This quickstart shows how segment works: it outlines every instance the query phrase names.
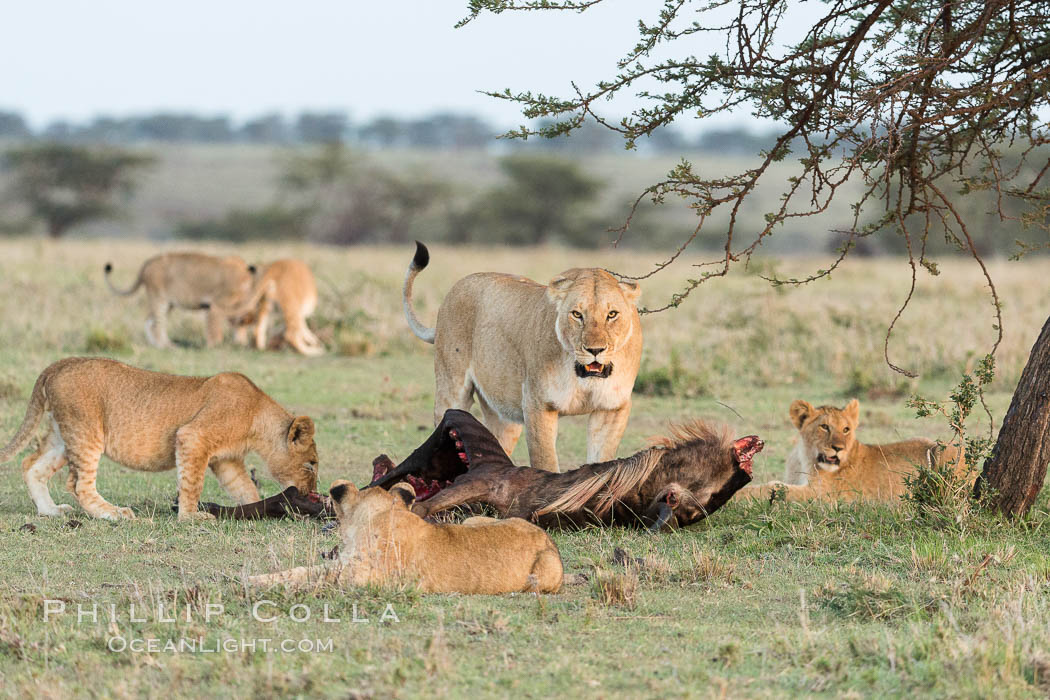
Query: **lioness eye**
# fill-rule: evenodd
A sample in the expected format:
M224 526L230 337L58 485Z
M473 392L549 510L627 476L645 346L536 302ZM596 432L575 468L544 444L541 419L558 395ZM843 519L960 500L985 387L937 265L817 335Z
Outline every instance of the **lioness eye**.
M583 318L582 314L578 311L574 310L570 312L572 316L577 319L581 319Z
M850 432L850 428L848 426L843 428L843 433L848 433Z
M823 424L822 423L821 428L830 433L830 428L827 424Z
M613 310L608 313L607 320L611 320L617 317L618 316L618 312L619 311Z

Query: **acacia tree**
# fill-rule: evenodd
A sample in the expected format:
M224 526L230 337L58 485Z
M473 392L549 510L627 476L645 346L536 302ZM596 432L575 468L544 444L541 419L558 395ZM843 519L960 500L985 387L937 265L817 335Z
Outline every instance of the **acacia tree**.
M7 167L14 172L14 191L29 207L33 215L44 222L51 237L59 238L72 226L95 219L113 216L118 210L115 199L119 195L129 195L134 189L136 171L153 162L150 156L113 149L93 149L57 143L28 144L10 150L3 156Z
M889 340L894 324L910 301L919 269L938 274L926 251L930 235L940 235L971 256L987 278L997 338L989 354L993 356L1002 336L999 299L957 201L973 191L991 191L999 218L1048 231L1050 203L1047 113L1050 103L1050 5L1042 0L824 0L821 6L789 0L664 0L650 18L638 21L639 42L626 48L613 76L587 88L572 83L572 93L562 97L506 90L489 95L521 104L525 117L546 119L537 127L524 126L508 135L522 138L570 134L591 120L623 136L627 149L676 121L744 111L780 124L775 142L752 167L726 177L707 177L686 161L640 193L615 241L629 235L632 213L646 197L660 203L671 194L687 199L698 215L694 230L684 233L680 247L643 278L664 269L695 241L715 213L727 212L722 255L699 265L696 277L655 312L678 305L698 286L748 261L759 245L787 221L824 212L846 183L862 183L844 245L829 268L800 279L770 279L775 284L803 284L829 275L863 237L896 234L905 241L912 284L887 332L884 354L892 369L914 377L889 359ZM1026 512L1043 484L1050 451L1050 319L1035 345L977 489L993 487L993 504L1010 515ZM765 213L764 227L744 231L737 218L774 162L792 162L797 172L787 180L777 207ZM471 0L466 24L484 12L531 11L586 11L604 0ZM607 101L622 92L635 93L645 105L620 116L606 115ZM786 37L791 13L806 13L813 23L799 40ZM707 54L691 53L699 45Z

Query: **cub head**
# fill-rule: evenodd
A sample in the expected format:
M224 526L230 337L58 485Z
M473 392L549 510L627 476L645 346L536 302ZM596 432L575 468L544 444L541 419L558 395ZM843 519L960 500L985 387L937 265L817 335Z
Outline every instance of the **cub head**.
M833 473L849 462L849 458L856 443L855 435L859 418L859 402L853 398L844 408L825 406L816 407L804 400L796 400L790 406L789 415L792 422L799 431L802 445L807 457L818 469Z
M560 343L572 359L577 377L607 378L614 370L611 357L623 347L637 330L638 318L636 304L640 291L637 282L619 280L601 269L570 269L549 282L547 295L557 308L556 334Z
M312 419L306 416L298 416L293 419L287 429L283 440L283 444L269 464L273 476L284 486L295 485L303 495L316 492L318 461L318 453L314 438L315 428Z
M397 483L388 491L379 487L372 487L359 490L350 482L343 480L338 480L331 485L330 494L337 517L340 522L345 521L356 508L363 508L369 516L394 510L408 510L415 498L415 492L408 483Z

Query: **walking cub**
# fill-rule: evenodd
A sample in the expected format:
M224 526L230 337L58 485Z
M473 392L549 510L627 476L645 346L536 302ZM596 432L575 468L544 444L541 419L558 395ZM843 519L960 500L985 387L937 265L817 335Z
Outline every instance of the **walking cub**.
M245 467L244 457L254 451L265 460L273 477L284 486L294 485L304 494L316 489L318 457L314 437L314 425L310 417L291 415L241 373L224 373L209 377L187 377L143 370L106 358L73 358L62 359L43 370L35 384L23 422L13 440L0 451L0 464L9 461L29 443L42 419L47 431L36 450L22 461L23 477L40 515L58 515L72 508L54 503L47 487L50 477L68 463L71 468L67 486L90 516L114 520L134 517L130 508L109 504L96 490L98 463L103 454L130 468L143 471L177 470L179 520L212 519L210 514L197 511L205 474L210 467L224 489L240 504L259 500L259 493Z

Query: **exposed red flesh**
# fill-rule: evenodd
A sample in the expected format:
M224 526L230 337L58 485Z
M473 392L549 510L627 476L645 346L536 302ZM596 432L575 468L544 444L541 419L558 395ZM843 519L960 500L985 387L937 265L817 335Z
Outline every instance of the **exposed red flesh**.
M442 483L434 479L428 483L424 479L411 475L406 475L406 480L414 489L416 496L415 501L424 501L432 497L443 489L451 485L452 481L446 481Z
M377 480L386 474L395 467L391 459L387 455L383 454L376 457L373 461L373 481Z
M752 435L736 440L733 444L734 457L738 464L749 476L753 476L752 467L752 460L754 456L764 448L764 443L758 436Z
M307 495L308 500L312 502L319 503L322 498L320 493L315 491L311 492Z

